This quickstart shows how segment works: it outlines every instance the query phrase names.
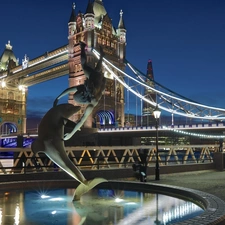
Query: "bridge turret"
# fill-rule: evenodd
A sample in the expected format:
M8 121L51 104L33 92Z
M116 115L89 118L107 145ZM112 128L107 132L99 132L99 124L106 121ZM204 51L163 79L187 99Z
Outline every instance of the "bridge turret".
M76 20L75 7L75 3L73 3L72 6L72 10L70 18L68 25L69 31L69 37L75 34L76 32L77 34L76 27Z
M86 78L82 69L80 58L80 47L79 42L81 41L86 44L87 63L94 68L96 64L97 60L92 51L93 48L99 50L100 45L103 49L106 57L113 63L122 70L125 70L125 64L122 62L125 56L126 36L126 31L122 15L122 13L118 27L118 33L112 24L112 20L107 13L102 0L88 0L85 13L78 12L77 17L72 21L76 21L76 32L68 38L69 43L68 47L69 57L69 87L80 85L84 83ZM106 74L107 79L106 90L98 105L86 121L83 127L88 128L92 127L92 123L97 127L102 125L109 126L115 126L119 120L118 126L122 126L124 123L124 88L115 82L110 74ZM80 119L86 106L81 104L82 109L71 118L72 120L76 121ZM69 96L68 102L72 104L77 104L73 99L72 93ZM108 118L108 114L113 115L109 122ZM103 107L104 109L104 115L101 114Z
M17 66L18 64L18 58L17 60L12 50L12 47L9 40L7 45L6 43L6 47L0 58L0 71L6 71L11 69Z
M12 71L19 65L19 60L15 56L12 50L12 46L11 45L9 40L4 51L0 58L0 72L4 72L0 74L1 78L0 83L1 87L0 92L1 99L0 106L0 121L1 133L26 133L26 108L27 90L25 86L20 83L18 77L13 77Z
M125 52L126 40L126 29L124 23L123 16L123 12L121 9L120 14L120 18L117 31L118 41L118 55L120 60L123 60L125 56Z
M89 0L86 11L84 15L84 31L86 31L86 39L87 49L89 53L94 46L94 38L95 20L95 15L93 7L93 3Z
M95 15L93 9L93 5L90 0L89 0L85 15L84 14L85 25L84 29L87 30L93 30L95 27Z

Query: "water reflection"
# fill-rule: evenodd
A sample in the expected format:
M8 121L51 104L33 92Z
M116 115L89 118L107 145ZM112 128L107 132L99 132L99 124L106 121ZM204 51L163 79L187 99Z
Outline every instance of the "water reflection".
M10 224L17 225L48 225L52 224L59 225L120 225L130 224L151 225L151 224L162 225L170 224L193 217L202 213L203 211L200 207L190 202L167 196L158 194L144 193L122 190L95 189L83 196L80 201L72 202L74 190L70 189L55 189L42 193L35 191L23 191L19 192L0 193L0 225Z

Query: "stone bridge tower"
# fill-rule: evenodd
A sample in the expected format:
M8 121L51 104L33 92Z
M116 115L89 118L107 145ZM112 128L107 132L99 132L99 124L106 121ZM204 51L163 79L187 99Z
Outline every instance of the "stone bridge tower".
M27 92L26 87L20 84L18 79L12 78L13 69L18 65L18 61L13 53L11 44L8 42L0 58L0 71L1 75L0 80L0 134L5 134L14 133L21 134L26 132L26 102Z
M68 39L69 43L68 47L69 57L69 87L83 84L85 79L80 60L80 49L79 42L81 41L86 43L87 47L87 58L89 65L95 67L97 60L92 52L93 48L99 51L99 46L102 46L106 58L116 66L122 70L124 70L125 66L123 61L125 57L126 43L126 30L124 25L122 9L120 12L120 18L118 24L117 29L113 28L112 21L104 7L102 0L94 0L93 2L89 1L85 13L78 12L78 14L75 13L75 3L72 7L72 11L68 25L69 34ZM106 88L100 101L84 125L87 128L104 126L108 127L122 125L124 124L124 88L117 82L113 79L111 75L105 72L105 76L107 80ZM76 121L83 115L85 105L83 105L80 113L75 115L73 119ZM73 95L71 94L68 101L72 104L76 104L73 99Z

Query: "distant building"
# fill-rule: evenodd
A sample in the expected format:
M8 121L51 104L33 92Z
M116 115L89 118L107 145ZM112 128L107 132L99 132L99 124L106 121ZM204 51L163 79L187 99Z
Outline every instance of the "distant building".
M153 111L155 107L152 106L152 105L145 101L143 101L142 116L143 114L142 125L145 126L149 126L155 124L155 120L153 116ZM154 88L155 84L154 83L154 78L153 71L152 60L148 60L147 69L146 77L147 75L146 81L147 85L153 88ZM148 99L154 102L156 102L156 93L152 90L146 87L144 91L144 96Z

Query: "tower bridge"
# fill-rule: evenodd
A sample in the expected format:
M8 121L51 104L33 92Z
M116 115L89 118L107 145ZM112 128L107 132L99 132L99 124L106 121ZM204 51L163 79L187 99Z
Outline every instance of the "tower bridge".
M10 131L14 133L15 132L22 133L26 132L26 102L27 90L30 86L53 79L62 76L67 75L69 71L68 62L68 49L67 45L63 46L52 51L46 53L36 58L31 60L25 55L21 65L15 65L11 68L12 61L13 57L12 47L9 41L7 45L6 43L6 48L2 55L1 60L0 81L0 85L2 88L0 92L0 101L1 129L2 133ZM8 58L8 61L5 60Z
M126 59L126 30L123 19L123 13L121 9L117 29L115 29L109 16L106 11L102 2L97 0L92 3L89 1L85 14L80 12L76 14L75 5L72 6L72 10L68 24L68 44L45 53L33 59L29 59L26 55L20 64L16 59L10 43L6 44L6 48L1 57L0 62L0 84L2 88L0 91L0 119L1 133L26 134L26 105L27 89L33 85L62 76L68 75L69 79L69 87L82 84L86 79L82 70L80 58L80 49L79 45L80 41L85 42L86 46L88 63L94 67L99 56L97 51L101 45L105 54L104 63L104 70L107 80L106 89L98 105L85 123L83 128L92 128L93 124L98 127L109 127L111 132L118 131L125 131L123 127L125 126L125 92L133 94L142 102L143 123L143 127L154 126L152 114L153 109L158 105L160 109L172 115L172 125L176 127L173 122L173 115L177 115L197 119L214 121L222 123L225 118L225 109L217 108L203 105L179 95L157 83L154 79L151 60L148 63L147 75L142 73L130 63ZM81 117L85 107L82 104L80 112L73 117L74 121L78 120ZM124 72L125 66L129 67L135 75L132 77ZM71 94L68 98L68 102L76 105ZM138 132L143 130L143 128L137 128ZM139 124L131 126L136 127L140 126L140 122ZM208 129L213 130L210 125ZM129 98L126 102L129 105ZM141 89L145 92L142 94Z
M27 90L30 86L56 78L61 76L68 75L69 79L69 87L83 84L86 78L83 72L80 60L80 49L79 45L80 41L85 42L87 47L87 57L89 65L94 66L97 60L91 50L94 48L98 49L101 45L108 59L118 67L124 70L125 66L123 60L125 57L126 35L126 31L123 20L123 12L117 13L120 15L117 28L112 24L112 20L107 13L102 1L96 1L92 2L88 1L86 12L77 14L75 8L75 4L72 5L72 10L68 24L68 44L46 53L31 60L26 54L20 65L12 50L12 46L9 41L0 59L0 85L2 88L0 91L0 119L1 133L26 133L26 104ZM106 74L107 80L106 89L104 97L83 126L91 128L93 117L100 122L107 115L111 115L111 122L115 123L115 118L119 118L119 123L124 124L124 91L120 84L116 82ZM81 104L81 110L72 119L77 120L81 117L85 107ZM76 104L70 95L67 101L72 104ZM118 99L117 91L123 96Z
M20 65L12 51L12 47L9 41L0 59L0 160L0 167L1 181L7 181L27 178L26 180L38 179L42 180L47 178L45 172L54 178L53 173L62 171L52 160L42 153L34 153L30 147L38 133L30 133L26 128L26 107L27 89L33 85L63 76L68 75L70 88L84 83L86 79L81 67L79 41L85 42L87 47L87 56L89 64L94 66L97 61L99 48L102 47L105 54L104 63L104 70L107 80L106 89L101 100L80 131L75 134L72 138L65 142L65 150L72 163L88 174L93 170L95 175L103 176L103 171L112 178L112 174L116 174L117 178L132 177L134 173L131 167L145 158L145 167L149 167L147 173L152 175L155 171L154 165L159 161L161 173L168 173L199 170L214 169L217 163L219 169L224 169L222 159L214 161L216 153L221 152L220 140L224 138L225 124L225 109L211 107L200 104L177 94L154 81L151 61L148 62L148 71L146 76L139 71L126 60L126 31L123 20L123 12L121 11L117 30L112 26L112 22L103 5L102 1L94 0L94 2L88 1L88 5L85 13L75 13L75 5L73 5L68 27L68 44L30 60L26 55ZM139 123L134 124L128 115L126 124L124 105L129 103L125 101L125 89L128 94L134 94L142 103L142 112L144 116ZM172 126L164 126L162 122L157 126L153 123L151 114L156 106L172 115ZM173 115L181 116L211 122L198 124L194 122L189 125L183 125L174 124ZM124 72L126 65L136 74L132 77ZM76 121L82 116L84 109L83 104L80 112L72 117ZM64 175L57 173L57 179L66 180ZM75 104L71 94L68 98L68 103ZM212 137L205 138L204 134Z

